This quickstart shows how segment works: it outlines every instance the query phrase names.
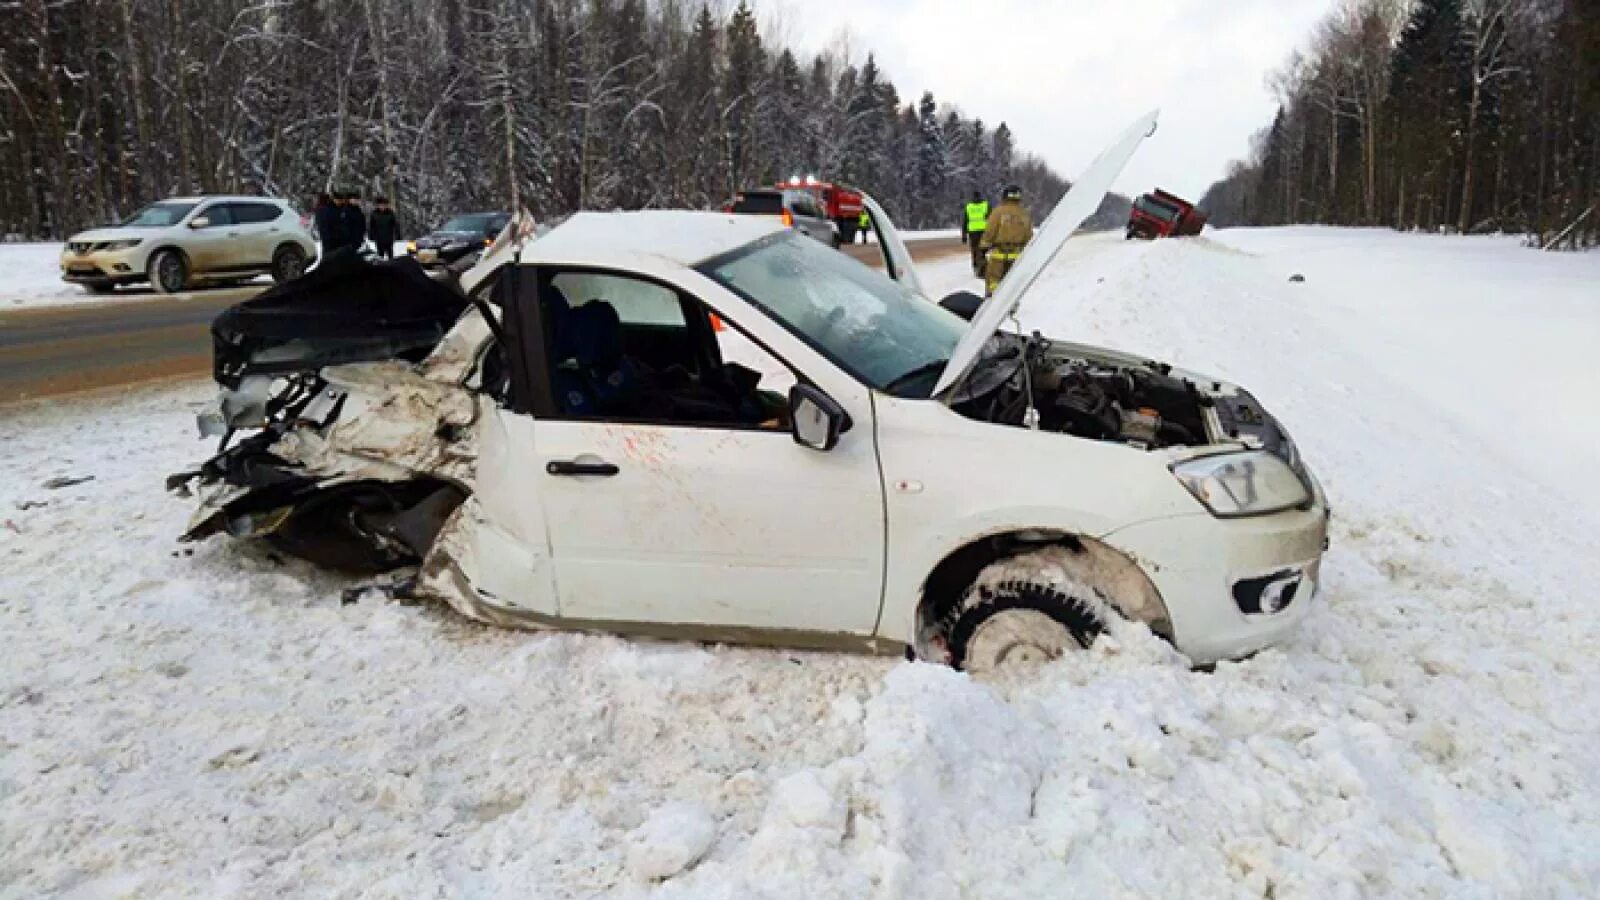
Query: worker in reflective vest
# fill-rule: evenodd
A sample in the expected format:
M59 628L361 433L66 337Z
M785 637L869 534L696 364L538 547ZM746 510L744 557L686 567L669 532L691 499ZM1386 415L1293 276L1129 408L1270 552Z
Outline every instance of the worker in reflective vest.
M1001 202L988 218L981 242L988 252L985 272L986 296L992 295L1003 278L1011 268L1033 236L1033 226L1030 215L1021 203L1021 189L1015 185L1009 185L1003 190Z
M969 245L973 275L982 277L984 262L982 246L982 236L986 229L990 207L980 191L974 191L970 202L966 204L963 211L962 232L962 243Z
M861 236L862 243L865 244L869 242L868 238L870 231L870 217L867 209L863 208L858 219L858 232Z

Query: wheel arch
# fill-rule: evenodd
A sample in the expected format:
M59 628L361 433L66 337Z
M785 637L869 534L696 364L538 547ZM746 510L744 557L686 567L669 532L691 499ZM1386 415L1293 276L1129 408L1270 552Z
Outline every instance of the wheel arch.
M1171 617L1157 587L1137 560L1090 535L1052 528L1013 528L994 531L970 539L950 550L935 564L921 586L911 632L919 641L926 630L944 619L983 570L997 562L1049 547L1065 548L1081 566L1077 573L1128 619L1144 622L1156 633L1170 641L1174 638Z
M144 256L144 273L148 275L155 259L163 252L172 251L178 253L188 268L191 274L195 274L192 258L181 245L174 243L163 243L151 248Z

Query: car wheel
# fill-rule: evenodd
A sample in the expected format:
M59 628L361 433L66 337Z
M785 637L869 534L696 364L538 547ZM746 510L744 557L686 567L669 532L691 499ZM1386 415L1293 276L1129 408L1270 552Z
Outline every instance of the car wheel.
M272 261L271 273L275 283L282 283L299 277L305 272L307 261L307 256L303 249L295 245L289 244L281 247L275 252Z
M148 274L150 282L158 293L167 294L177 293L185 289L189 280L189 266L182 254L175 250L161 250L150 260Z
M1069 650L1087 648L1106 628L1107 605L1089 594L1077 596L1087 588L1026 575L1025 557L998 561L983 572L947 616L941 630L950 665L977 674L1002 668L1038 664L1057 658Z

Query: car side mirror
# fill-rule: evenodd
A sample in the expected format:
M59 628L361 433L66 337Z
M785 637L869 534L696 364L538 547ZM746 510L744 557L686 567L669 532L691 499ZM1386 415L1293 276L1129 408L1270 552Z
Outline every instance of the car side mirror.
M795 442L815 450L828 451L836 446L847 419L846 413L838 403L819 389L807 384L796 384L789 391L789 408L791 427Z
M208 227L211 223L209 218L204 216L193 218L189 223L190 229L200 229Z

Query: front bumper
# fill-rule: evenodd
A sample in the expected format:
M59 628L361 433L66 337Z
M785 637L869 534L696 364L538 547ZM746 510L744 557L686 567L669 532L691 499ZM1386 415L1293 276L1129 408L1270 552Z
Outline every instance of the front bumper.
M1101 539L1140 563L1162 597L1172 621L1174 644L1198 664L1243 657L1282 640L1300 624L1309 612L1321 583L1320 565L1327 538L1328 505L1319 488L1312 506L1253 518L1219 519L1203 513L1148 521L1114 531Z
M70 283L96 285L129 283L147 278L141 247L118 251L93 251L81 254L68 249L62 252L59 262L62 279Z

